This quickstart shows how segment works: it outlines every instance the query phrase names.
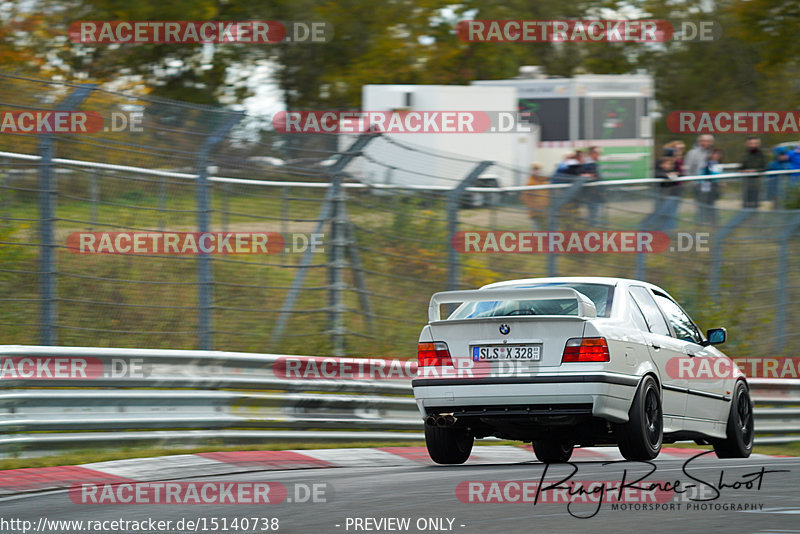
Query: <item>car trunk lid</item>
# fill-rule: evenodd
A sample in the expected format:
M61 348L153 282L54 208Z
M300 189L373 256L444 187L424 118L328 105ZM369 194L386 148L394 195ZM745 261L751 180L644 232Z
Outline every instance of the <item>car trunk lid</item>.
M542 371L560 366L564 347L568 339L583 337L586 321L596 317L595 305L586 296L571 288L500 288L437 293L432 297L429 309L430 332L434 340L447 343L454 366L458 370L471 369L477 377L489 374L493 376L526 374L536 370ZM520 315L520 313L537 309L553 309L554 301L571 315ZM453 315L454 319L441 319L441 305L461 302L461 307ZM480 310L476 305L466 311L465 304L476 303L489 303L482 312L468 313L469 310ZM490 315L496 312L502 315Z

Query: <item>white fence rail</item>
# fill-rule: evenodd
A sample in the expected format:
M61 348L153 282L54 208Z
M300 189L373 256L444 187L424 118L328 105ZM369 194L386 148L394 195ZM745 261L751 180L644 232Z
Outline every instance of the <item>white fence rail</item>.
M405 441L422 439L422 422L411 397L409 377L416 365L375 359L369 369L381 371L372 379L355 379L346 375L356 367L351 359L198 351L16 346L0 346L0 444L0 457L36 454L77 447L127 446L138 444L228 443L303 441ZM756 429L758 444L773 444L800 441L800 380L754 379L750 382L756 404ZM314 376L287 378L286 361L318 363Z

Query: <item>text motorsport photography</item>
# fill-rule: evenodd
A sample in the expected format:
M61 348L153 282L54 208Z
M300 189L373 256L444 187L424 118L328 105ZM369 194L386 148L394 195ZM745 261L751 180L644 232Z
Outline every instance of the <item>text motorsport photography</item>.
M651 480L660 467L653 462L606 462L601 465L610 472L623 470L618 481L611 476L604 480L572 480L580 472L581 464L546 465L539 480L462 481L456 488L456 495L463 504L525 504L530 506L556 504L564 505L570 516L580 519L592 519L605 507L609 507L611 512L622 511L652 512L733 511L754 511L763 509L765 504L749 500L742 502L724 502L725 494L746 492L753 499L757 499L768 474L774 479L789 470L769 470L762 466L758 470L737 476L728 474L722 468L715 478L706 480L692 471L693 463L711 451L690 456L680 468L682 478L673 477L668 480Z

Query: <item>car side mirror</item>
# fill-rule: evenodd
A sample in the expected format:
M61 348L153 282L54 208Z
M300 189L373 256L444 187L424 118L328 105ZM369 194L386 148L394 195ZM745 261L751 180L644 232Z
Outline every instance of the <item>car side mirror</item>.
M715 328L707 330L707 345L717 345L725 343L727 336L727 332L725 328Z

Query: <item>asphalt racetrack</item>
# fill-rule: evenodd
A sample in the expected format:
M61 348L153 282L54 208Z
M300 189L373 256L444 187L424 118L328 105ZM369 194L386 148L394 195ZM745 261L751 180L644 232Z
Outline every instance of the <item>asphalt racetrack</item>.
M715 532L780 533L800 532L800 458L754 456L748 459L718 460L713 454L688 461L678 458L656 459L652 464L576 460L572 465L545 465L532 459L528 461L496 464L473 459L466 465L444 466L408 461L406 465L359 467L357 460L349 467L241 472L214 476L187 473L180 481L280 483L287 491L278 504L156 504L142 503L78 504L67 489L1 498L2 533L21 532L22 521L30 521L30 531L67 533L76 532L264 532L319 533L384 532L452 532L468 534L582 532ZM565 488L591 487L577 481L631 482L649 473L643 480L679 483L685 493L676 493L663 485L656 501L623 503L589 501L587 495L573 494L584 499L569 506L552 491L539 493L540 502L532 503L533 490L523 499L521 487L508 481L548 482L562 481ZM148 525L112 523L119 520L142 522L150 520L163 522ZM529 502L469 502L476 499L495 500L507 498ZM60 520L84 521L80 528L53 522ZM104 530L88 530L97 525Z

